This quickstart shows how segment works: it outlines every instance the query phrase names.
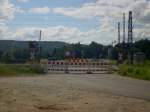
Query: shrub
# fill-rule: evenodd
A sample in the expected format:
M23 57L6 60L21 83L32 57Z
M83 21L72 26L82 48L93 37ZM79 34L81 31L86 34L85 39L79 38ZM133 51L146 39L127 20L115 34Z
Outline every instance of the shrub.
M134 66L130 65L125 65L127 64L121 65L119 67L119 74L125 76L127 76L140 79L149 80L150 80L150 68L149 70L150 66L150 61L146 61L143 65L132 65Z
M12 65L6 64L8 65L0 65L0 76L9 76L24 75L30 75L43 74L44 72L44 70L38 65Z

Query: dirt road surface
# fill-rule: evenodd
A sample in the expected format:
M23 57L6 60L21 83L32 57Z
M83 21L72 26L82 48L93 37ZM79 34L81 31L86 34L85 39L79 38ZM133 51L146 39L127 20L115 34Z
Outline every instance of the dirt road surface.
M127 78L115 75L99 74L93 74L89 75L85 74L84 75L80 74L54 74L52 75L47 75L31 77L22 77L4 78L0 78L0 112L150 112L150 82L137 80L135 79Z

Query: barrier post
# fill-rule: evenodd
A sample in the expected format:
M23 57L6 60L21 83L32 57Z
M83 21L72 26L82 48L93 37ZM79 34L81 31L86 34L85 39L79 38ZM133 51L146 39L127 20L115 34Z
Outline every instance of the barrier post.
M65 63L65 73L69 74L67 73L69 73L68 66L68 60L66 58Z

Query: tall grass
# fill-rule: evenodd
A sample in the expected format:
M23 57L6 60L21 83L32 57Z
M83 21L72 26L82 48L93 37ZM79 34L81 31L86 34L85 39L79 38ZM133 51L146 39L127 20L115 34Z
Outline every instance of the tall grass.
M6 64L8 65L4 64L0 64L0 76L17 76L15 75L19 76L26 75L30 75L43 74L44 73L42 69L38 66L36 65L37 66L33 65L10 65Z
M119 74L125 76L133 77L134 78L146 80L150 80L150 61L146 61L145 63L138 65L120 65L119 68Z

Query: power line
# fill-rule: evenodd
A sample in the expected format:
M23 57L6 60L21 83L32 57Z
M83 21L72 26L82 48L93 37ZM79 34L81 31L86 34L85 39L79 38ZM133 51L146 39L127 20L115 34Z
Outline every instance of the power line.
M118 22L118 42L120 45L120 22Z
M123 43L125 43L126 37L125 30L125 25L126 27L125 23L126 25L125 18L125 13L123 13Z
M39 40L39 61L40 63L41 55L41 43L42 35L42 31L40 29Z

